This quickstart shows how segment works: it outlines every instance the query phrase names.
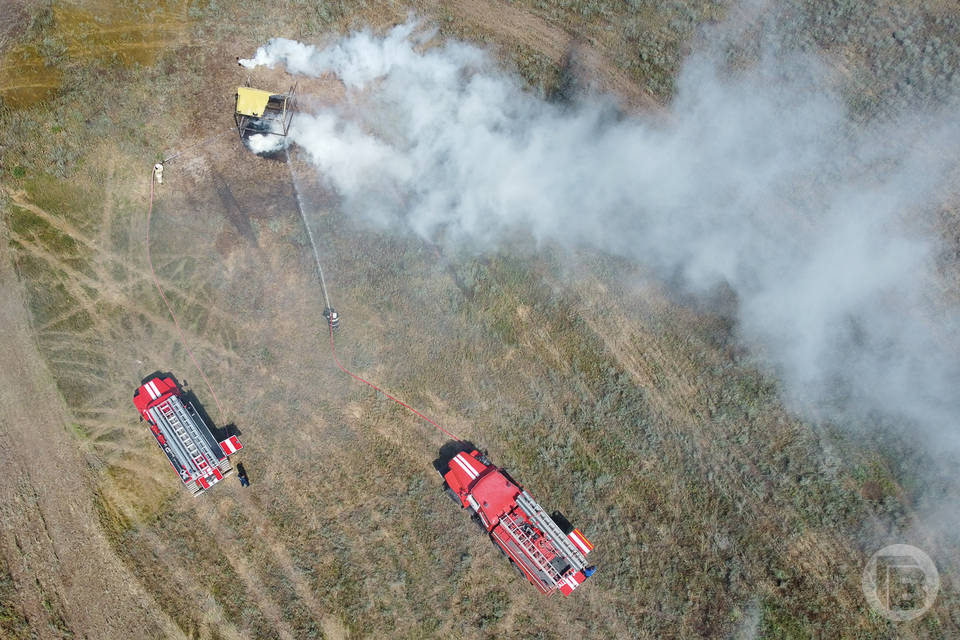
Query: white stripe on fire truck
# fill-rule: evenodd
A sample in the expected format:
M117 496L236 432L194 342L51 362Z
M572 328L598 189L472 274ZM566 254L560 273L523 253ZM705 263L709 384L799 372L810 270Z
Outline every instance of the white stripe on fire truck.
M590 552L591 548L587 546L583 540L582 541L576 530L571 532L568 536L585 555Z
M465 454L461 454L460 461L471 474L475 477L479 476L479 472L471 463L471 457Z
M158 396L155 393L150 385L149 381L148 383L144 384L142 388L146 389L151 398L155 400Z
M473 465L477 462L476 459L471 456L464 455L463 460L473 469L475 473L479 475L482 470L474 466Z
M470 465L461 459L462 454L458 454L453 460L458 464L471 479L476 479L478 475L477 471L473 469Z
M148 384L152 389L152 391L154 395L154 399L159 398L161 394L158 389L156 385L156 381L155 380L151 380Z

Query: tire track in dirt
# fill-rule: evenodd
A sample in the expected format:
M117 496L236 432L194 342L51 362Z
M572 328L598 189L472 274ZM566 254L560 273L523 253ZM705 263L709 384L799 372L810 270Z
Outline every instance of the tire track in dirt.
M93 252L100 260L92 262L92 266L105 281L113 280L111 276L100 269L111 264L121 267L125 272L137 274L140 278L140 282L134 283L142 286L153 285L152 275L146 270L132 264L129 257L110 250L101 239L93 238L60 217L50 213L30 202L22 192L14 192L6 191L15 205L28 211ZM179 297L188 302L216 315L226 322L232 322L233 318L230 314L211 305L209 300L197 298L192 292L175 282L159 277L165 291L174 291ZM104 228L108 227L110 216L106 216L101 222Z
M142 315L159 327L163 328L172 336L176 336L175 327L170 319L148 311L127 292L109 280L97 280L68 264L63 260L49 253L42 247L26 237L14 233L13 235L19 244L34 256L49 263L68 276L61 282L90 315L94 322L105 335L109 334L100 313L96 310L83 289L77 283L84 284L97 291L111 302L138 315ZM224 361L231 362L238 358L237 354L221 345L213 343L196 333L191 333L191 340L208 350L219 355Z
M186 568L176 563L164 561L164 565L172 574L186 600L196 603L194 611L200 614L195 620L211 625L216 626L218 632L233 640L241 640L247 637L236 626L216 599L212 593L201 588L195 576L190 574ZM169 544L148 528L143 528L139 533L158 558L177 558L179 554L171 548Z
M251 595L260 610L270 621L282 640L294 640L296 636L285 620L278 604L263 587L260 576L256 568L251 566L250 558L256 555L245 552L243 545L229 526L208 508L199 510L203 519L207 522L211 537L226 557L230 565L243 581L247 593ZM264 532L258 530L258 534L262 536ZM250 544L254 544L252 539L248 539Z
M113 225L115 186L115 175L116 163L115 159L112 155L107 162L107 174L104 181L103 212L100 228L97 240L101 246L107 246L113 230Z
M50 367L57 373L58 385L68 376L73 384L87 388L77 409L116 403L115 395L104 382L110 370L121 371L128 368L123 364L130 359L163 362L169 358L144 346L156 344L146 336L129 344L131 352L125 360L111 349L104 350L99 346L77 349L78 337L86 336L87 344L98 344L124 332L123 323L131 324L133 332L142 334L142 325L148 323L173 336L174 327L166 315L160 316L133 302L143 296L136 289L137 285L129 286L118 284L101 268L94 269L95 277L91 277L79 268L52 253L32 240L11 231L11 236L17 240L19 253L41 261L57 273L56 281L73 300L73 308L34 329L37 339ZM99 436L125 431L126 419L118 420L90 420L74 421L83 426L90 436L98 454L115 463L122 457L124 448L99 441ZM193 342L199 343L208 358L234 366L238 357L235 353L194 333ZM78 241L90 242L89 251L95 251L97 243L79 233L76 229L31 204L30 211L64 233L82 235ZM82 322L92 323L79 333L68 331L46 331L45 327L57 327L67 318L83 313ZM124 319L103 312L104 301L112 306L116 312L129 315ZM142 285L152 292L152 284L144 281Z
M310 611L324 613L326 609L315 596L302 572L295 565L288 551L280 542L275 527L262 514L261 508L255 505L248 495L241 494L240 499L244 508L244 514L252 524L255 530L259 532L261 540L267 541L267 547L283 571L285 575L291 582L297 595L308 606Z
M159 611L152 599L114 554L100 526L94 501L93 478L66 429L67 414L31 334L21 286L14 273L6 237L0 236L0 348L8 365L0 368L0 466L4 471L4 481L0 483L0 552L4 553L23 606L38 637L54 637L68 630L80 630L92 637L184 637L176 625ZM38 623L47 619L53 626Z

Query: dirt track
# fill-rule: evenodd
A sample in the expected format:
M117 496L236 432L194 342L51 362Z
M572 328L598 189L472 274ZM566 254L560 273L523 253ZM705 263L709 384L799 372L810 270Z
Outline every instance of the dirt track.
M145 628L161 629L164 637L184 637L178 628L167 619L113 552L99 525L90 472L69 428L67 413L51 376L37 351L24 307L22 289L13 270L6 238L0 244L0 353L4 353L4 366L0 368L0 465L5 479L0 485L0 549L18 593L23 614L39 637L62 637L68 630L94 639L120 635L143 637Z

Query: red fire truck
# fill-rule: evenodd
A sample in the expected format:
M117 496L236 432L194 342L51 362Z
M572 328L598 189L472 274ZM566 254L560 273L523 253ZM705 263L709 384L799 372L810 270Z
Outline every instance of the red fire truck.
M465 508L473 512L473 516L529 581L546 595L558 589L567 596L595 572L595 567L587 564L586 556L592 551L593 545L558 512L548 515L538 503L503 470L491 464L485 455L475 449L458 453L445 465L440 464L439 469L445 480L444 489Z
M229 456L243 448L235 435L218 442L192 403L185 399L181 390L172 378L157 376L146 380L134 393L133 402L144 419L148 422L158 444L186 487L195 495L207 490L231 471Z

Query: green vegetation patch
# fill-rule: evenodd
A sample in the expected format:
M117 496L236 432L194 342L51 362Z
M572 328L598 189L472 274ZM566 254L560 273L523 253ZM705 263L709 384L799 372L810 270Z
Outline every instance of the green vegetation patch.
M81 440L86 440L90 438L90 432L86 428L79 424L72 422L68 424L68 430L76 437Z
M808 630L808 622L786 608L780 599L769 598L763 601L761 623L760 621L761 637L773 640L806 640L813 637Z
M54 216L61 217L84 232L91 235L96 232L103 208L103 190L101 182L89 180L69 180L49 174L39 174L26 180L25 185L30 201L38 207Z
M88 277L94 278L95 274L90 265L92 254L91 249L81 242L60 230L38 215L27 209L13 205L9 217L11 230L22 237L35 243L44 251L53 257L64 261L65 265L81 272Z
M78 307L78 301L68 292L66 287L60 281L58 272L53 270L46 262L29 254L19 254L16 262L19 273L28 280L28 301L32 316L35 324L45 324L68 314ZM49 278L52 274L56 278Z

